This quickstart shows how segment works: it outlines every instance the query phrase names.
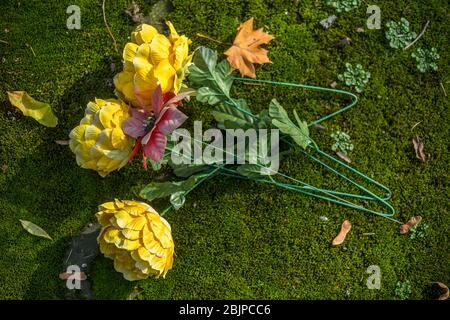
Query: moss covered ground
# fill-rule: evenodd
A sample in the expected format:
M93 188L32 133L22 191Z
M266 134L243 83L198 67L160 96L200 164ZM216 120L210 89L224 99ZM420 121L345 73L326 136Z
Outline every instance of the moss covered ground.
M331 152L330 129L339 128L349 133L356 148L351 154L353 166L391 188L398 219L404 221L415 215L422 215L429 227L423 238L410 239L398 234L398 225L389 221L277 188L225 178L215 178L191 194L183 208L166 216L173 230L177 254L174 267L164 279L150 279L136 283L127 282L113 268L111 261L99 256L90 277L97 299L126 298L135 286L141 299L395 299L394 289L398 281L412 281L412 299L430 299L429 286L432 281L450 282L449 253L449 101L443 89L450 95L449 40L450 9L446 0L372 1L382 9L382 24L405 17L411 22L411 28L418 33L430 19L428 31L410 51L390 49L382 30L355 31L359 27L365 27L367 3L348 13L339 13L336 23L326 31L316 23L336 12L322 1L204 0L173 0L174 11L168 15L179 31L193 39L193 47L204 45L222 52L228 47L197 36L200 32L223 42L232 42L238 24L253 15L258 27L264 27L276 38L268 46L273 64L257 67L258 78L329 86L344 69L344 63L361 63L372 75L357 107L325 124L330 130L311 132L324 151ZM65 282L58 279L68 241L93 220L97 205L114 198L137 199L135 190L160 174L143 173L138 161L103 179L96 172L80 169L68 147L55 144L55 140L67 139L69 131L80 121L88 100L113 97L112 78L121 68L120 59L104 26L100 1L88 0L59 1L3 0L0 4L0 75L0 299L58 299L66 296ZM253 110L263 110L274 96L289 110L296 108L301 117L310 121L343 105L347 101L338 96L262 86L235 85L235 95L247 98ZM30 118L24 117L8 103L6 93L10 90L25 90L38 100L49 102L59 119L58 128L45 128ZM286 158L281 167L282 172L325 186L345 190L346 184L323 171L300 154ZM132 1L107 1L107 18L121 51L135 25L122 12ZM410 55L416 47L436 47L441 56L437 73L419 74ZM192 101L184 109L191 119L205 119L205 125L214 125L207 106ZM353 228L344 245L331 249L330 244L344 218L352 220ZM41 226L53 237L53 241L33 237L22 229L18 219L30 220ZM66 30L66 9L71 3L81 7L81 30ZM367 267L378 264L382 277L379 291L366 288ZM411 139L416 134L423 138L428 161L422 164L415 157ZM339 51L333 45L344 37L350 37L354 44ZM155 1L139 1L142 10L149 13Z

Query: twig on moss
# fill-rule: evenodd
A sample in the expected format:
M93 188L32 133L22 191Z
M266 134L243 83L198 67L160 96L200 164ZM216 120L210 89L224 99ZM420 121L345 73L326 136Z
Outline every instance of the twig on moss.
M32 52L33 56L36 57L36 55L32 47L32 46L27 43L26 42L26 46L29 47Z
M202 38L204 38L217 43L225 45L228 45L228 43L225 43L215 39L203 34L199 33L197 33L196 36Z
M445 97L447 97L447 93L444 86L442 82L440 82L440 85L444 93Z
M107 22L105 10L105 0L103 0L102 7L103 17L104 23L106 27L108 32L114 43L115 49L117 53L119 53L116 40L114 36L111 31Z
M423 35L427 29L430 22L429 20L428 20L423 30L422 31L416 39L406 46L403 50L406 50L416 43Z
M417 122L411 129L411 133L419 124L423 121L421 121Z
M0 39L1 44L2 43L9 44L7 41L3 40Z

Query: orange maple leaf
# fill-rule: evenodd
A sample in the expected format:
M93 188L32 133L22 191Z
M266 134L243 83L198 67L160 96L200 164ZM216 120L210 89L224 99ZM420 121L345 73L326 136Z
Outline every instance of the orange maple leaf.
M253 17L240 25L232 47L228 49L224 54L227 55L227 59L232 67L239 70L242 76L248 76L252 78L256 78L255 69L253 63L263 64L266 63L271 63L267 55L268 54L268 50L258 47L263 44L268 44L274 37L264 32L263 31L263 27L257 30L253 30Z

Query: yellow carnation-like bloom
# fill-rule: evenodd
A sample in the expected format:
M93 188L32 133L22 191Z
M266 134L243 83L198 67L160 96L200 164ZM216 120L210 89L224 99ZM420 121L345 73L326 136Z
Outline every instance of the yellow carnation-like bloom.
M186 36L178 34L171 23L167 22L171 34L167 37L160 33L152 26L145 24L139 25L131 37L132 42L126 44L123 52L124 66L124 70L114 77L114 82L117 94L120 98L129 102L136 107L140 107L151 109L151 96L156 87L160 84L162 88L163 93L172 92L177 94L181 88L182 82L193 57L189 53L189 45L191 42Z
M161 276L165 277L166 273L171 269L173 264L174 246L170 226L167 221L163 218L150 206L145 203L125 200L121 201L116 199L114 202L108 202L100 205L100 210L96 215L99 222L102 226L101 232L97 239L100 247L100 250L105 256L114 260L114 268L119 272L123 273L125 279L131 281L145 279L151 276L157 277Z
M126 120L131 117L131 110L125 103L119 100L111 99L107 100L95 99L95 102L89 102L86 109L84 118L80 121L80 125L74 128L70 133L70 149L75 153L77 164L83 168L96 170L103 177L113 171L121 168L128 162L132 149L132 143L133 139L127 136L122 129L122 123Z

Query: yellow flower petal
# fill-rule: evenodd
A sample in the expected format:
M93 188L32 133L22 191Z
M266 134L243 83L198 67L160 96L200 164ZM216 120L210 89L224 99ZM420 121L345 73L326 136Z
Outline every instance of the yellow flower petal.
M171 91L171 90L173 86L174 77L176 73L175 69L170 64L168 59L165 59L160 62L156 68L154 72L154 75L158 80L164 94L165 93Z
M139 47L137 44L129 42L129 43L126 44L123 51L123 58L125 62L132 62L136 55L136 53Z
M136 240L140 238L142 231L140 230L136 230L125 228L121 230L121 231L124 237L130 240Z
M147 44L142 44L137 51L135 58L133 59L133 63L135 70L135 71L140 77L145 78L146 78L151 71L152 71L153 67L150 60L150 46Z
M120 238L118 237L120 233L120 231L111 227L107 228L102 232L102 240L103 238L106 242L107 243L113 244L120 241Z
M169 28L170 32L169 39L172 43L175 43L179 37L179 36L172 23L168 21L167 20L166 24Z
M163 35L159 34L154 37L150 43L149 47L150 49L150 55L151 61L153 65L157 65L163 60L165 60L169 58L171 44L170 41Z
M121 105L108 103L108 104L101 108L99 112L99 118L102 124L105 128L110 128L111 126L111 120L113 116L113 114L119 111L120 110L120 106Z
M113 215L113 213L111 213L104 211L100 211L96 213L96 216L100 224L104 227L111 226L110 219Z
M152 26L145 24L141 24L143 25L139 25L136 29L135 32L132 32L131 37L132 41L136 43L138 45L140 45L144 43L148 43L152 40L154 36L158 34L158 31Z
M170 226L167 221L160 217L152 207L144 203L127 200L121 201L116 199L114 202L108 202L100 205L100 212L97 213L97 217L100 223L104 226L97 240L99 244L100 250L105 256L114 260L114 266L117 271L122 273L125 279L132 281L146 278L150 276L165 276L168 271L172 268L174 251L173 241L166 244L167 248L163 247L155 233L155 230L160 236L172 240Z

